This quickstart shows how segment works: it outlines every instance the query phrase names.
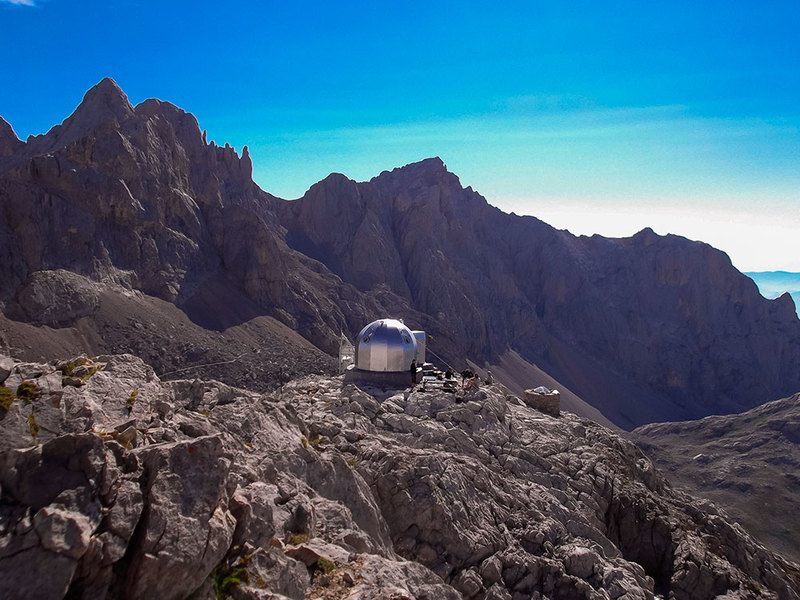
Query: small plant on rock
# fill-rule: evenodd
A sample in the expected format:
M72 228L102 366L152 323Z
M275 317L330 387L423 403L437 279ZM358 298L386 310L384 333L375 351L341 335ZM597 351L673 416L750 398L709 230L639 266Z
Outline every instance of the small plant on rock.
M129 414L132 410L134 406L137 399L139 393L138 389L133 389L130 394L126 402L126 409Z
M89 361L85 357L81 357L74 360L69 361L63 364L60 369L63 376L71 376L73 371L75 367L87 364Z
M92 360L85 357L81 357L71 361L61 363L56 367L62 373L62 386L70 386L79 387L85 385L92 376L97 372L103 369L104 365L96 363Z
M86 368L85 372L78 376L84 383L93 375L99 370L99 366L91 366Z
M237 557L233 556L226 557L212 572L212 583L216 599L223 600L230 598L228 591L231 587L243 583L248 583L250 578L247 568L252 554Z
M32 441L34 446L36 446L38 442L38 434L40 430L40 427L36 421L35 415L33 410L27 419L29 430L32 437Z
M11 389L4 387L0 387L0 408L7 412L10 408L13 402L16 397L14 393Z
M321 573L326 575L332 572L336 567L335 563L325 558L320 556L315 564L314 569L314 573Z
M25 380L20 383L16 391L16 396L27 403L31 403L41 395L41 390L34 382Z
M289 536L288 543L291 545L298 545L306 543L309 539L310 536L306 533L293 533Z

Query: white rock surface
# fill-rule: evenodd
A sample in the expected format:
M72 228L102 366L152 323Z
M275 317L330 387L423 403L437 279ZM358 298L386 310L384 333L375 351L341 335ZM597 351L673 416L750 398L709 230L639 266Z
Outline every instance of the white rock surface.
M289 383L276 393L261 396L210 381L160 382L149 367L133 356L108 356L91 363L82 385L59 387L55 365L14 364L5 385L14 389L24 380L36 384L41 394L30 402L17 398L0 421L0 598L174 598L213 599L217 593L240 599L308 598L526 600L531 598L604 599L799 598L800 580L796 567L760 546L716 509L670 488L637 448L603 427L565 412L556 418L534 410L490 386L459 397L439 392L397 394L383 401L337 378L310 377ZM43 424L34 447L27 418L31 413Z

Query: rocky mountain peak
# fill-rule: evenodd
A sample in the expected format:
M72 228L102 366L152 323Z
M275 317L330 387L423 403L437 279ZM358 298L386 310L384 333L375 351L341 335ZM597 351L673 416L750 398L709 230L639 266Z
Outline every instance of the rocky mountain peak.
M796 313L796 304L790 292L785 292L771 302L775 312L780 314L781 318L791 320L792 313Z
M407 172L411 172L435 174L448 173L446 165L440 157L436 156L437 157L430 157L414 163L411 163L399 169Z
M645 227L633 235L631 239L635 242L641 243L645 245L649 245L657 241L660 236L654 232L654 230L650 227Z
M189 154L198 159L200 154L208 144L204 140L196 117L171 103L154 98L150 98L140 103L135 107L134 112L137 119L146 120L159 120L168 125L167 129L171 129L176 139L186 150Z
M310 189L311 190L318 188L328 187L341 188L348 188L355 185L355 181L343 174L336 172L332 172L322 180L312 185Z
M30 140L37 154L51 152L64 147L77 140L87 137L106 124L118 125L135 115L134 109L127 97L113 79L106 77L86 92L82 101L73 113L60 125L53 127L45 136L38 136Z
M0 158L11 156L21 148L24 144L18 137L10 124L1 117L0 118Z
M76 119L80 118L88 121L92 120L98 125L114 118L120 123L134 114L134 110L126 95L113 79L106 77L93 87L89 89L73 115Z
M371 180L371 182L388 184L390 186L396 186L421 185L430 186L438 184L448 186L462 187L456 175L447 170L445 163L438 157L432 157L384 172Z

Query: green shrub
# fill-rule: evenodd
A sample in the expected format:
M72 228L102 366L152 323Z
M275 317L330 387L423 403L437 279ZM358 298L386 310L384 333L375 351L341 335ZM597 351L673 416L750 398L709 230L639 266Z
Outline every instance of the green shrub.
M212 584L214 591L216 600L225 600L230 597L228 591L232 586L249 582L250 577L247 569L249 561L252 555L247 555L239 557L227 557L216 567L212 573Z
M80 357L73 361L69 361L60 369L63 376L71 376L74 369L79 366L90 364L91 361L84 357ZM96 371L96 367L94 370Z
M289 538L288 543L291 545L299 545L304 543L308 541L310 536L305 533L292 533Z
M87 373L83 374L85 375L80 376L80 378L84 383L93 375L99 370L99 366L93 366L88 368Z
M37 445L37 440L40 427L36 421L35 415L33 410L27 419L29 430L32 437L33 446Z
M14 393L11 389L4 387L0 387L0 407L7 412L10 408L13 402L16 397Z
M26 380L20 383L16 391L16 396L27 403L33 402L36 399L41 395L41 390L34 382Z
M127 399L126 406L129 413L134 406L137 399L139 393L138 389L133 389L130 394L129 398Z
M335 569L336 565L331 561L323 557L319 557L316 563L314 568L315 572L325 574L329 574Z

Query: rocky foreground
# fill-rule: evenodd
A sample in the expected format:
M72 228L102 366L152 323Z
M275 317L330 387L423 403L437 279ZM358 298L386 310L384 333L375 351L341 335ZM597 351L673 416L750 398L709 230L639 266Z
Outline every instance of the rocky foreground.
M594 423L568 414L552 417L531 409L496 385L463 396L421 391L374 395L335 378L316 376L291 382L274 394L260 395L215 382L161 380L139 358L123 355L51 364L18 363L0 358L0 486L0 598L244 599L314 598L526 600L532 598L800 598L800 575L797 566L766 550L707 502L697 501L671 488L636 447Z

